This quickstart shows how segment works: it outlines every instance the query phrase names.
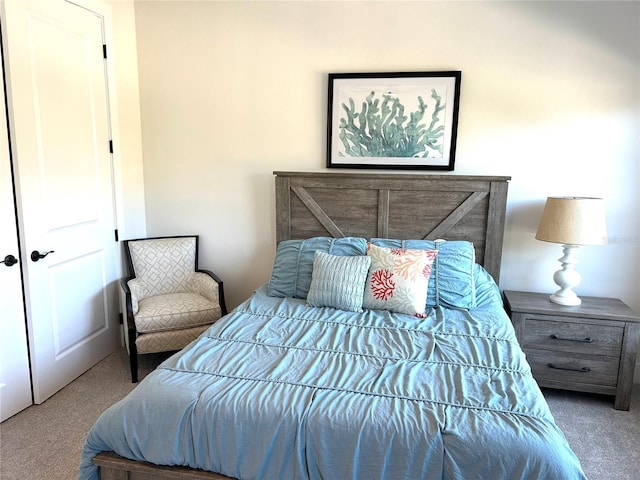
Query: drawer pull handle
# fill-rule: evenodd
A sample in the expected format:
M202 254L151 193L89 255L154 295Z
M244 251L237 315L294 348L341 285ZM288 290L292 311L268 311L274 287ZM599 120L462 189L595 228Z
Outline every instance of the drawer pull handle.
M592 343L593 341L592 337L587 337L583 339L577 339L571 338L561 337L555 334L551 334L553 335L550 335L550 338L557 340L564 341L569 341L587 343Z
M575 371L577 372L586 373L590 371L589 367L574 368L568 367L559 367L555 365L552 363L548 363L547 365L549 368L561 370Z

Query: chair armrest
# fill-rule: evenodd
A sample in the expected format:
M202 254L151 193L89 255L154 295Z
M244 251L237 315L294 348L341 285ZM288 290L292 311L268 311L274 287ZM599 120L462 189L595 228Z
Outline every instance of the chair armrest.
M127 309L131 311L132 315L137 314L139 306L138 303L144 296L144 289L142 284L135 276L130 278L122 281L124 291L127 297Z
M215 274L212 271L199 269L194 275L194 279L198 279L194 283L194 288L197 292L220 306L222 316L228 314L227 310L224 295L223 281Z
M130 277L121 279L121 286L125 294L126 321L125 327L129 330L135 331L134 311L133 311L131 290L129 287L128 282L134 279L136 277Z
M120 280L121 286L125 294L130 294L130 289L128 285L128 282L134 278L136 277L129 277L127 278L123 278Z

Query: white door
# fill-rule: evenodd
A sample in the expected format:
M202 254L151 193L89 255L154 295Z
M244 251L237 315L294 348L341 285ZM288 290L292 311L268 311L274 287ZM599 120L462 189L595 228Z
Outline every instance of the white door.
M20 233L25 281L25 294L34 399L39 404L116 349L119 342L115 224L111 164L109 115L105 63L103 56L103 18L93 12L61 0L31 1L10 1L5 1L5 55L10 105L10 125L19 211Z
M15 206L12 183L8 141L8 132L6 124L4 90L0 87L0 264L0 422L31 405L32 401L24 307L22 296L21 265L19 260L18 237L16 225ZM0 62L2 56L0 51Z

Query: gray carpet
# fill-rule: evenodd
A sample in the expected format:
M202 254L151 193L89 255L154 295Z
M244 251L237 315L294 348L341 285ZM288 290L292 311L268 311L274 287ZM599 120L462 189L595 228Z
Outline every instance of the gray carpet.
M0 423L0 480L72 480L78 478L78 467L84 439L91 426L104 410L122 398L136 386L130 382L129 360L126 351L122 349L114 353L40 405L35 405ZM140 380L163 359L159 355L140 356Z
M120 350L103 361L41 405L31 407L0 424L0 480L71 480L77 478L78 466L84 437L92 424L102 411L128 393L134 386L130 381L128 362L125 350ZM630 413L613 410L610 397L549 390L544 391L555 418L579 458L588 477L592 480L634 480L640 478L640 385L635 385ZM161 356L141 357L141 378L161 361Z
M592 480L640 480L640 385L635 383L629 412L613 410L612 397L545 389L544 393L557 424L563 431L570 445L580 460L587 477Z

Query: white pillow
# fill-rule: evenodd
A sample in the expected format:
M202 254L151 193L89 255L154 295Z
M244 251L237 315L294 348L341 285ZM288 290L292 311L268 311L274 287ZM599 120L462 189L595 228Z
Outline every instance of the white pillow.
M434 250L392 249L369 244L367 254L371 259L371 264L366 283L363 307L369 309L379 309L423 317L425 313L426 299L431 268L438 252Z

